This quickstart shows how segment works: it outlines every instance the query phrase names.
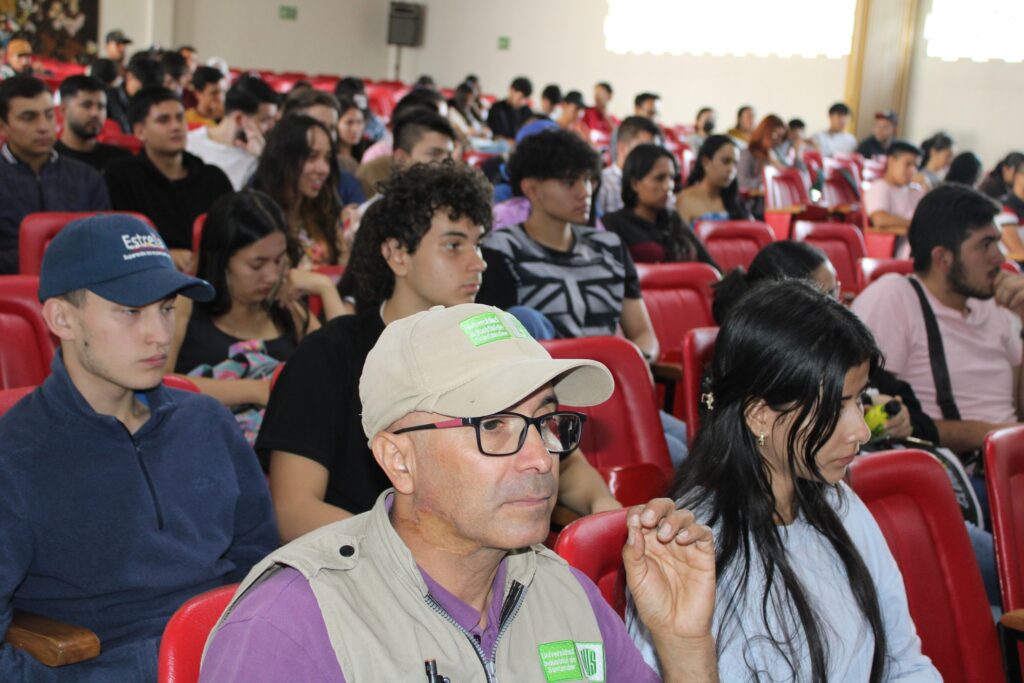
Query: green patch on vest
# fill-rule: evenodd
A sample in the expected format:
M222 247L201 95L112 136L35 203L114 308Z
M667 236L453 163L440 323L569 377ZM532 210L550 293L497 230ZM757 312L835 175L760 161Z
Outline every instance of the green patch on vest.
M572 639L543 644L538 646L542 669L547 683L584 680L593 683L605 683L605 663L603 643L576 643Z

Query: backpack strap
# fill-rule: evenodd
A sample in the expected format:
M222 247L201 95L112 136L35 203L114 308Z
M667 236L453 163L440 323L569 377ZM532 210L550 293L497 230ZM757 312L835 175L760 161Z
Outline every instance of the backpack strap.
M941 336L935 316L920 282L912 277L907 277L918 296L922 310L927 337L930 361L937 397L937 401L942 413L943 418L947 420L957 420L961 419L953 394Z

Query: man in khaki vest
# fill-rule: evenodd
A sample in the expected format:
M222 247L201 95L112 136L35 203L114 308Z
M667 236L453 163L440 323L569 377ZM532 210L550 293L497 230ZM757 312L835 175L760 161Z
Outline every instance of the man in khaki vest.
M657 676L642 660L620 620L593 583L539 543L546 537L557 492L558 460L578 446L583 425L581 414L559 410L559 404L589 406L607 400L614 386L608 370L590 360L553 360L509 313L476 303L421 312L388 325L366 361L360 384L363 426L375 458L392 482L371 511L315 530L272 554L252 570L211 635L204 657L201 681L426 681L430 683L478 681L657 681ZM640 618L651 631L666 681L717 681L714 643L710 630L714 599L714 547L710 531L664 498L629 513L629 538L623 552L627 581Z

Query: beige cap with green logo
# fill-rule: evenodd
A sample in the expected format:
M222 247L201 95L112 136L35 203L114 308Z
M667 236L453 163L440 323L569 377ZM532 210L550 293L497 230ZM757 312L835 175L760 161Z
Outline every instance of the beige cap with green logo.
M552 382L560 403L572 406L595 406L610 397L614 387L612 376L602 364L591 360L556 360L528 333L514 316L499 309L478 304L463 304L453 307L437 307L399 320L387 326L366 360L359 387L362 404L362 425L369 439L409 413L417 411L431 412L452 417L479 417L499 412L513 406L547 383Z

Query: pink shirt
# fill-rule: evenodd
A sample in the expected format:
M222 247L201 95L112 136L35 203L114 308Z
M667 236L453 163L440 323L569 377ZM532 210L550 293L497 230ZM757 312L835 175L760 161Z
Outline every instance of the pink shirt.
M1020 337L1021 321L1016 315L996 304L994 300L968 299L966 315L941 303L924 287L927 297L936 317L942 339L954 397L962 419L995 422L1017 422L1014 370L1021 364L1022 342ZM927 338L920 302L910 283L902 275L890 274L882 277L861 293L854 301L852 309L871 330L885 357L885 368L911 385L925 412L934 419L942 419L931 369Z
M893 186L883 178L879 178L871 183L869 187L864 193L863 200L868 216L879 210L908 220L912 219L915 210L924 193L919 185L912 183L902 186Z

